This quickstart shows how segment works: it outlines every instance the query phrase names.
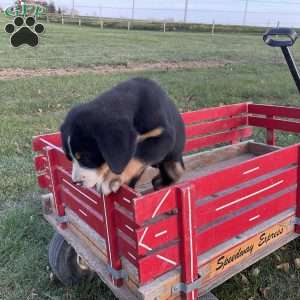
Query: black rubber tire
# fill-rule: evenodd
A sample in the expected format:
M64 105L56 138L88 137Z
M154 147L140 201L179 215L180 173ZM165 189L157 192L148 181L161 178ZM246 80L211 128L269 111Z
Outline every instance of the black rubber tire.
M84 270L80 268L77 262L77 255L73 247L66 242L63 236L56 232L53 237L49 245L48 255L50 266L54 274L59 280L62 284L67 285L73 285L78 283L84 280L91 280L94 275L92 271L88 270Z

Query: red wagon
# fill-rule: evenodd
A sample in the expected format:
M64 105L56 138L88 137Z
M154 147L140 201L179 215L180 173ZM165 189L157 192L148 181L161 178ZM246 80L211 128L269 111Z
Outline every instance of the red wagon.
M49 191L43 202L45 218L60 235L55 235L50 247L50 263L55 273L62 281L73 282L79 279L79 270L86 272L85 267L95 271L119 299L194 299L207 293L212 289L240 271L297 237L299 232L299 180L300 144L282 148L275 146L275 130L296 133L300 133L300 108L243 103L188 112L182 115L186 126L187 141L185 148L186 173L178 184L153 192L150 183L154 171L150 168L143 177L135 191L124 185L118 193L103 197L94 190L82 188L73 184L71 178L71 165L62 151L60 133L38 136L33 139L33 148L36 153L35 166L40 187ZM266 144L244 139L252 137L252 126L266 128ZM216 149L199 151L209 147Z

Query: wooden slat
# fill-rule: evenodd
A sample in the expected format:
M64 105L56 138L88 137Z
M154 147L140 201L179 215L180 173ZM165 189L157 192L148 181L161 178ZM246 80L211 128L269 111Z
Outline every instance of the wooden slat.
M77 214L79 218L80 218L85 222L99 234L103 237L105 236L105 231L104 227L103 216L85 203L81 198L75 196L73 192L70 192L66 187L62 187L62 191L61 196L64 204Z
M45 169L47 166L47 160L45 156L43 155L39 155L34 158L35 170L38 172L45 170Z
M149 222L152 219L172 210L177 207L177 203L175 195L175 189L172 187L167 187L156 192L134 199L133 203L134 211L134 220L138 225L143 226L144 222L147 221Z
M199 124L188 126L186 128L186 138L190 138L194 136L202 135L216 132L221 131L226 131L226 130L247 125L247 117L243 116L244 117L236 117L228 119L223 120L219 120L211 122L207 122Z
M197 251L196 244L196 219L197 217L195 213L195 190L193 186L186 185L181 187L179 192L178 199L179 206L178 209L180 229L180 234L181 240L180 244L181 254L181 281L187 285L191 284L198 279ZM198 299L198 289L196 286L193 290L186 294L182 293L183 299L189 300L193 300Z
M70 222L72 224L82 232L82 234L86 236L91 242L97 246L103 254L104 257L105 255L105 261L107 261L106 252L106 244L104 238L85 222L79 218L78 218L77 214L67 207L66 206L65 211L68 224L69 226Z
M252 128L250 127L244 127L246 128L234 129L228 132L219 133L207 136L191 139L187 140L185 145L184 152L189 152L201 149L202 148L234 140L239 140L239 139L248 137L252 135Z
M297 198L296 213L296 217L299 218L300 218L300 178L298 178L297 193ZM300 224L296 224L295 227L295 232L299 234L300 234ZM298 165L298 174L300 174L300 160L299 158ZM300 152L300 147L298 144L298 152Z
M197 227L206 225L220 217L225 216L244 207L248 206L256 202L260 199L267 196L278 192L288 187L297 183L297 166L291 168L273 176L259 182L225 195L215 198L211 201L205 204L198 207L195 213L197 217Z
M92 208L103 216L103 201L98 193L91 193L89 189L84 189L86 188L79 187L72 183L70 176L66 176L66 173L61 170L58 170L61 185L67 189L69 193L73 195L83 203L88 206Z
M103 205L104 213L103 213L105 233L106 247L107 251L108 265L115 270L119 271L122 270L122 266L119 248L118 238L117 233L116 226L115 203L114 199L110 195L103 197ZM111 280L114 285L119 287L123 285L123 279L116 279L111 275Z
M120 230L118 234L118 239L119 255L124 257L131 263L136 267L138 267L138 258L136 249L133 244L129 242L125 237L124 239L124 235Z
M239 164L199 178L194 181L196 188L198 197L201 198L212 195L218 192L250 180L267 173L275 170L298 162L298 147L295 145L275 151Z
M60 132L55 132L57 133L53 133L41 135L33 137L32 147L33 151L37 152L40 151L46 146L43 140L47 140L50 143L57 146L61 146L61 139Z
M180 256L179 245L175 244L166 248L149 255L139 260L138 264L139 274L139 280L141 284L148 282L161 275L173 269L179 265L180 260Z
M49 189L50 191L51 187L51 184L50 179L48 175L48 174L45 173L45 174L38 175L37 178L38 186L39 184L40 188L45 189Z
M247 112L247 103L242 103L238 104L235 104L222 106L218 107L208 108L204 108L200 110L189 112L183 113L182 116L183 119L185 124L189 124L202 121L211 119L209 120L220 118L229 117L235 115L241 114Z
M179 237L178 232L178 217L179 216L175 215L158 221L157 223L151 224L144 228L136 229L136 235L135 239L138 244L138 255L144 255L149 252L171 241L175 240Z
M59 177L57 173L57 152L55 148L46 147L45 149L48 165L49 183L49 190L53 195L53 196L56 212L58 216L62 216L65 214L61 194L61 190ZM62 227L65 224L61 224Z
M249 125L253 125L253 126L271 129L275 129L290 132L300 133L300 122L289 121L285 120L278 120L270 118L266 118L249 116Z
M119 205L123 207L127 210L132 213L134 212L133 199L139 197L141 197L141 194L136 191L125 185L123 185L119 190L117 194L114 194L115 200Z
M132 219L127 216L129 215L127 215L120 210L116 209L115 211L116 223L117 228L119 229L130 238L134 240L136 240L136 232L137 226L133 221Z
M205 252L219 244L251 228L284 211L290 208L296 207L296 191L294 190L269 201L264 204L239 215L231 219L206 230L206 231L199 233L198 240L197 239L198 253L199 255Z
M300 108L296 107L292 107L280 106L273 105L253 104L248 104L248 113L253 114L260 114L265 115L282 117L291 118L300 118Z
M61 169L64 169L69 175L71 178L72 168L72 162L68 160L63 151L61 148L53 148L52 150L55 152L56 164L57 167Z

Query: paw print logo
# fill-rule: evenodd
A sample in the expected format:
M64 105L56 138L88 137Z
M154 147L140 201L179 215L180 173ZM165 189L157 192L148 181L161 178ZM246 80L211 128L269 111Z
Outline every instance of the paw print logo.
M18 47L24 44L34 47L39 44L39 34L43 33L45 29L43 24L36 22L35 17L29 16L25 19L21 16L17 16L12 23L8 23L5 27L5 32L11 35L10 40L12 47Z

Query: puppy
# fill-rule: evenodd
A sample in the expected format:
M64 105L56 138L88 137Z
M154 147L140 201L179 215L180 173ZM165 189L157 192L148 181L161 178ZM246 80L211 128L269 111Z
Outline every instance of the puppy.
M74 107L67 115L61 127L62 144L66 156L73 162L72 173L72 182L85 187L95 187L105 195L115 192L125 183L133 188L147 166L152 166L158 168L160 173L151 181L155 189L171 184L177 181L183 173L184 167L182 157L185 141L185 133L183 121L174 104L159 85L152 80L141 78L134 78L121 83L97 97L93 101Z

